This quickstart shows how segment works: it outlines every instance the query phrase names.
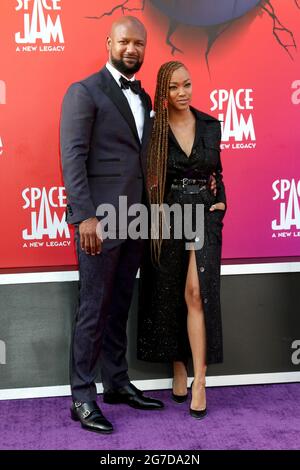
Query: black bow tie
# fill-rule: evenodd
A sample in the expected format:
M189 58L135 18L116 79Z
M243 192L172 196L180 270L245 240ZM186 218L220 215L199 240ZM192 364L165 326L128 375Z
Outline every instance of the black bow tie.
M142 90L141 86L141 82L138 80L131 81L126 79L125 77L121 76L120 78L121 88L124 89L129 89L129 88L136 94L140 94Z

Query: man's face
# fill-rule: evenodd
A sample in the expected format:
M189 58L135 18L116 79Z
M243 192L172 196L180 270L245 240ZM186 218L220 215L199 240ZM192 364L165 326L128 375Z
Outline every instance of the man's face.
M120 24L115 27L107 41L107 48L109 52L109 62L120 72L129 77L133 76L141 67L143 63L146 44L146 34L142 27L137 24L131 23L126 23L124 24Z

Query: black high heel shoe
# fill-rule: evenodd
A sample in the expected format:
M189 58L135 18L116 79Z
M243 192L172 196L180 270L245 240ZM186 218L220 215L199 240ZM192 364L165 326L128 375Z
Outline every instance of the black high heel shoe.
M190 406L190 410L189 411L191 416L194 418L199 420L205 418L207 414L207 410L206 406L205 409L201 410L193 410ZM191 385L191 390L194 382L194 379ZM200 385L205 388L205 383L203 384Z
M188 397L188 393L187 393L184 395L178 395L173 393L173 390L171 396L171 397L173 401L180 404L184 403L187 399ZM184 363L186 370L186 371L188 375L187 366L187 362L184 362Z
M171 396L171 397L174 402L175 400L175 402L180 404L185 402L186 401L188 397L188 393L184 395L178 395L173 393L173 390Z
M171 396L172 400L179 404L183 403L187 400L188 396L188 394L182 395L177 395L172 392Z

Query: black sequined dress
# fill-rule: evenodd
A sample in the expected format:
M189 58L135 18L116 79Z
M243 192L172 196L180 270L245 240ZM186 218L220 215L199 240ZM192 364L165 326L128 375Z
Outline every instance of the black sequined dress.
M198 204L204 204L204 243L202 248L195 251L200 288L204 311L206 330L207 364L222 362L222 332L220 298L220 268L223 219L225 211L217 210L209 213L209 207L216 202L226 202L220 157L220 147L221 131L219 121L191 107L196 119L196 130L193 148L189 157L183 152L170 129L169 136L168 165L164 202L168 204L192 204L193 208ZM189 256L189 252L186 248L186 239L171 239L163 241L159 268L151 263L149 246L146 252L140 272L138 327L138 359L154 362L171 362L175 360L185 361L190 355L189 343L187 333L187 311L184 295ZM194 179L208 178L214 172L216 176L217 195L213 196L208 186L198 194L187 194L171 188L172 181L185 178Z

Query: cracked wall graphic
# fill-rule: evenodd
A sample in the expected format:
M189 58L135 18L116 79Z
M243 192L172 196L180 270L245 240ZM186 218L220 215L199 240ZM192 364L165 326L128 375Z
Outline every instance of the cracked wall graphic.
M207 37L207 41L205 55L207 65L209 68L209 54L216 41L235 23L239 20L255 10L257 15L267 14L271 20L270 31L279 45L284 49L291 59L297 48L293 32L280 19L273 4L272 0L223 0L221 4L215 0L148 0L156 9L158 14L166 15L169 19L169 26L165 37L166 43L171 49L172 54L185 52L177 46L172 39L173 34L181 25L194 26L201 28L205 33ZM138 3L131 0L125 0L117 3L109 10L93 16L85 16L89 19L100 19L106 16L113 16L115 12L120 12L125 15L140 11L144 11L147 0L141 0ZM293 3L300 16L300 5L299 0L286 0Z

